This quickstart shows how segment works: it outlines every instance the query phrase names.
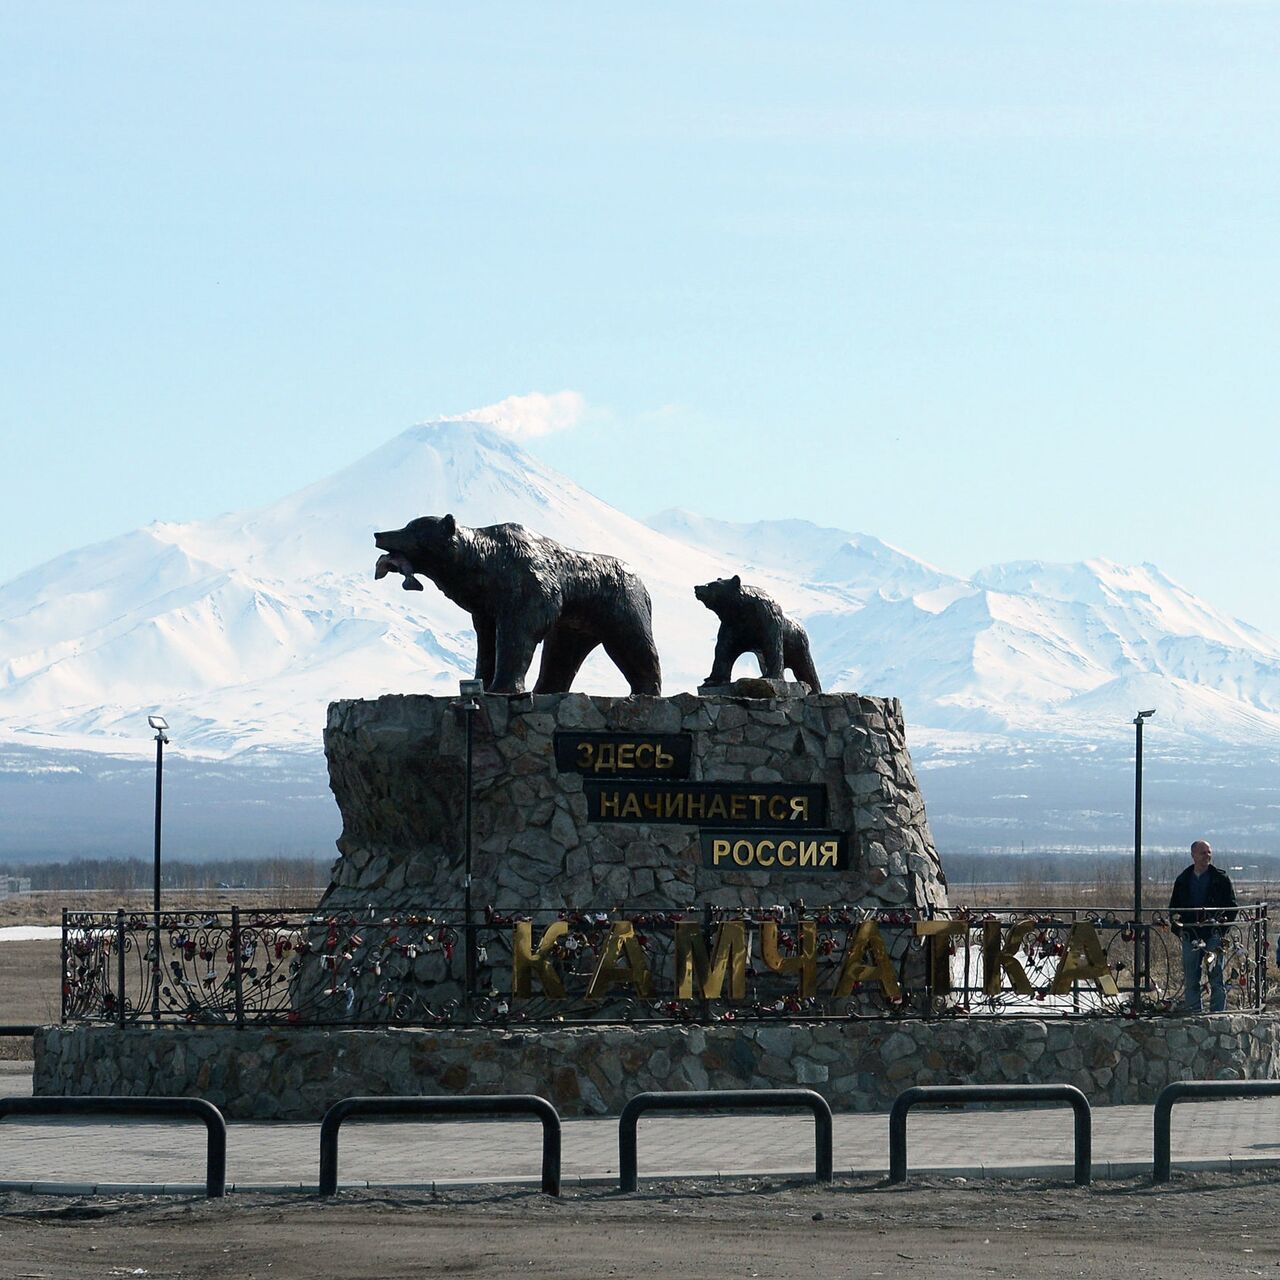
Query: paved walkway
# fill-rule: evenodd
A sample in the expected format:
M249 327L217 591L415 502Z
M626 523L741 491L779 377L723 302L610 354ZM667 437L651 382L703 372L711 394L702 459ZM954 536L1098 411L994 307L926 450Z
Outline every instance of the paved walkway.
M203 1125L178 1123L111 1123L85 1118L5 1120L0 1126L0 1188L88 1193L94 1190L203 1191L205 1144ZM541 1126L533 1121L345 1122L340 1133L339 1174L341 1186L424 1187L513 1181L538 1185ZM1044 1176L1070 1178L1072 1167L1072 1112L1066 1108L912 1111L908 1126L910 1171L959 1177ZM640 1121L638 1145L640 1177L777 1175L813 1173L813 1123L805 1112L792 1115L654 1116ZM1280 1099L1180 1103L1174 1108L1172 1152L1175 1170L1280 1167ZM230 1122L228 1126L228 1188L243 1190L314 1190L318 1176L319 1124ZM1152 1106L1096 1107L1093 1113L1094 1176L1101 1179L1150 1173L1152 1149ZM617 1119L567 1119L563 1121L563 1182L617 1182ZM834 1149L836 1174L885 1176L888 1163L887 1114L842 1114L835 1116ZM30 1073L4 1072L0 1064L0 1096L31 1095Z

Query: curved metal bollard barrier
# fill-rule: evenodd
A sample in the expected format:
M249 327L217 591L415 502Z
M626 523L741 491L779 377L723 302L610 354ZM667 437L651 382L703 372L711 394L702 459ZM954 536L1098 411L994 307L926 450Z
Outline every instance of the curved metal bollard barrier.
M999 1102L1065 1101L1072 1106L1074 1114L1074 1180L1077 1185L1089 1185L1091 1180L1092 1147L1091 1136L1091 1112L1088 1100L1078 1088L1064 1084L1043 1085L973 1085L917 1086L900 1093L892 1105L889 1124L890 1183L901 1183L907 1180L907 1114L911 1106L963 1102Z
M329 1108L322 1120L320 1142L319 1195L330 1196L337 1192L338 1131L344 1120L353 1117L402 1117L532 1115L540 1119L543 1127L541 1190L546 1194L559 1197L561 1186L561 1120L555 1107L547 1100L535 1095L486 1095L482 1096L414 1096L352 1097L341 1100Z
M1171 1175L1171 1120L1173 1104L1183 1099L1196 1097L1209 1098L1263 1096L1280 1096L1280 1081L1266 1080L1249 1081L1179 1081L1166 1086L1159 1095L1154 1105L1153 1162L1153 1183L1169 1182Z
M815 1120L815 1178L829 1183L833 1178L832 1131L832 1115L829 1103L819 1094L809 1089L769 1089L765 1090L720 1090L640 1093L628 1101L621 1112L619 1126L620 1191L629 1193L637 1188L637 1127L640 1114L651 1110L686 1111L805 1109L812 1112Z
M207 1129L206 1194L210 1199L225 1196L227 1131L225 1120L218 1108L204 1099L181 1097L137 1097L110 1095L71 1097L0 1097L0 1121L9 1116L31 1116L98 1115L152 1119L164 1118L200 1119Z

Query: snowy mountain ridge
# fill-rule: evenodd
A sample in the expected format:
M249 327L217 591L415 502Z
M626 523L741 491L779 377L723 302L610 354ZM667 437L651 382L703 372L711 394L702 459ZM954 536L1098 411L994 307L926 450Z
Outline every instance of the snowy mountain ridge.
M329 700L394 692L453 692L472 666L470 619L434 589L402 593L395 579L373 581L373 531L449 510L465 525L515 521L573 547L618 554L640 574L650 591L666 692L695 689L709 668L717 620L692 597L693 584L736 573L767 590L807 626L825 687L899 696L913 730L968 734L1102 736L1123 730L1139 706L1157 706L1165 730L1223 743L1280 742L1280 643L1191 594L1151 565L1008 563L957 578L874 537L792 520L737 524L670 510L644 524L608 506L483 424L453 420L417 425L335 474L257 510L191 523L160 523L63 555L0 586L0 742L125 753L149 748L144 713L161 707L186 750L224 757L249 748L317 748ZM617 671L598 653L585 666L577 687L603 693L626 692Z

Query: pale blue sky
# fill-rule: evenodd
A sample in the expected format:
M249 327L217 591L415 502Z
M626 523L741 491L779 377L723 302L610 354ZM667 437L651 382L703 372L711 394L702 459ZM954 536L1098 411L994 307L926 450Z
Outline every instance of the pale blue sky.
M533 391L577 390L589 406L580 424L530 447L605 499L639 516L676 503L722 517L802 516L876 534L956 573L1010 558L1151 560L1214 603L1280 634L1276 581L1280 302L1280 6L1263 3L1177 3L607 4L58 4L33 2L0 9L0 429L4 432L0 580L66 549L158 519L190 519L268 501L361 455L414 421Z

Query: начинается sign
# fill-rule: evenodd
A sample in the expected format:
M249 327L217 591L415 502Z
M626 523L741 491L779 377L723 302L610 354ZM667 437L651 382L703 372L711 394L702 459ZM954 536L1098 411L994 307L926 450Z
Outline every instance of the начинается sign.
M826 825L826 788L818 784L633 781L601 781L592 779L583 783L590 822L659 823L705 826L721 829L816 829Z

